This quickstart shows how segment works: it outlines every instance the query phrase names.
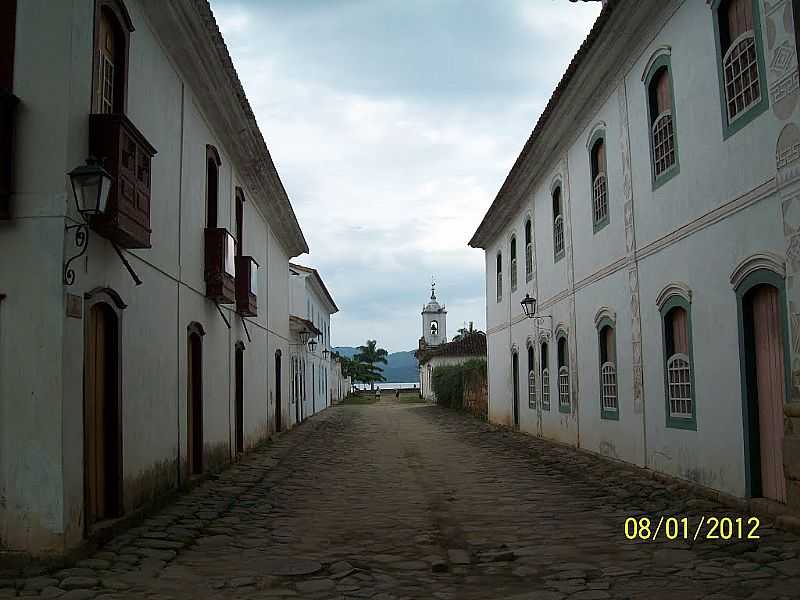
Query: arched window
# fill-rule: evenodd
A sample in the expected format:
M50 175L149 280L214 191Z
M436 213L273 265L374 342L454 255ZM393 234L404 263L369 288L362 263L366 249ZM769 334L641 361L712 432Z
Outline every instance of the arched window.
M517 246L516 237L512 235L510 246L510 283L512 292L516 291L517 287Z
M654 184L659 184L667 179L667 174L672 174L672 170L677 168L677 150L675 120L673 102L671 68L668 54L662 54L652 63L646 79L650 130L650 139L653 169Z
M498 303L502 301L502 254L498 252L496 259L496 295Z
M528 376L528 396L529 408L536 409L537 405L536 386L535 367L534 352L533 347L530 343L527 348Z
M526 276L526 281L528 282L532 280L533 274L533 255L532 232L532 224L531 219L527 219L525 225L525 254Z
M724 108L724 119L726 126L726 137L735 131L729 127L749 114L748 121L766 108L767 99L764 93L765 88L763 58L756 0L720 0L715 8L715 26L717 34L718 58L720 66ZM736 130L745 124L737 124Z
M552 193L553 217L554 259L556 261L560 260L564 255L565 250L564 235L564 221L562 211L562 200L561 187L557 186Z
M613 322L606 318L601 321L598 326L599 356L600 389L601 405L601 417L607 419L618 419L617 367L615 331Z
M659 298L659 308L662 320L664 359L664 371L666 398L667 426L688 429L696 429L696 407L694 391L694 383L689 295L680 293L666 295L662 292Z
M608 187L606 165L606 157L605 140L601 135L593 143L590 150L591 176L592 184L592 211L594 232L596 232L603 227L609 222Z
M207 145L206 150L206 220L206 228L218 228L218 205L219 183L219 168L221 165L221 160L218 152L214 146Z
M127 76L129 37L134 28L124 4L119 0L97 0L96 7L93 71L92 112L104 114L124 114L126 109L127 91Z
M547 342L542 342L540 354L540 367L542 391L542 409L548 411L551 409L550 395L550 374L548 362L548 346Z
M570 384L568 350L566 334L562 334L558 337L557 348L558 376L559 408L559 412L570 413L571 411Z
M433 319L430 323L430 330L431 336L435 337L438 336L439 330L438 321L434 320Z

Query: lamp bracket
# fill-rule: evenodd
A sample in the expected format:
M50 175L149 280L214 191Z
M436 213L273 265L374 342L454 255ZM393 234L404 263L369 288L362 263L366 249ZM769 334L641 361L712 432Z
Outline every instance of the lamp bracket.
M71 266L71 263L85 254L88 248L88 240L89 238L88 225L81 223L65 226L65 232L69 232L75 229L75 246L81 250L78 253L67 260L64 265L63 276L63 284L69 286L73 284L75 280L75 273Z
M230 323L224 314L219 304L220 303L214 302L215 306L216 306L221 317L225 323L229 330L231 328Z
M124 255L121 250L115 242L111 240L111 244L131 276L137 286L142 284L142 282L133 269L131 265Z
M249 343L252 343L252 340L248 330L245 318L241 315L240 314L240 318L245 332Z

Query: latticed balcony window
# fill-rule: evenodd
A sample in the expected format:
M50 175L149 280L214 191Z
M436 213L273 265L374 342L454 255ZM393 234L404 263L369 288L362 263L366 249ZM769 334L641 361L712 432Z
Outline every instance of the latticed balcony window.
M606 177L604 173L600 173L594 180L593 187L593 199L594 221L596 223L600 223L606 220L608 216L608 205L607 182Z
M533 250L532 243L527 243L525 252L526 270L526 281L531 281L533 276Z
M729 122L732 122L749 108L760 101L761 94L755 38L752 31L740 35L733 43L725 55L723 61L726 103Z
M542 409L549 411L551 407L550 396L550 380L549 369L546 368L542 370Z
M618 411L617 390L617 377L615 364L611 362L605 362L601 368L601 385L602 405L603 411Z
M680 418L692 418L691 373L689 359L688 355L680 353L670 357L667 363L668 385L670 416Z
M555 219L554 224L554 249L556 256L564 252L564 224L562 215L558 215Z
M675 144L672 111L666 111L658 116L653 125L652 129L655 175L657 177L664 173L675 164Z
M569 372L567 366L562 366L559 370L559 379L558 383L559 391L559 404L562 409L569 409L571 404L570 397L570 391Z
M535 372L531 370L528 375L528 390L529 408L534 409L536 408L537 404L536 389Z

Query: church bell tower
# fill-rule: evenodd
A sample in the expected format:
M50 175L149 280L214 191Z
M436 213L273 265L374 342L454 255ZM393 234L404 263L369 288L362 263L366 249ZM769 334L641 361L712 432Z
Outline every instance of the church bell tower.
M431 296L430 300L424 307L422 311L422 328L423 326L422 338L427 346L437 346L447 342L446 323L446 312L445 307L437 302L435 294L435 283L432 283Z

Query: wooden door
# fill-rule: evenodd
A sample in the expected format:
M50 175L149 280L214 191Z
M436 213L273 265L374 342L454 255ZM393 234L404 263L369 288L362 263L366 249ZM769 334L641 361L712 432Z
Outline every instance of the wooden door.
M762 492L763 496L786 503L786 484L783 465L784 402L785 394L784 349L781 325L781 314L778 289L769 285L762 285L751 291L752 321L755 381L755 395L757 404L761 478Z
M187 378L188 382L188 449L189 471L192 475L202 474L203 470L203 389L202 366L202 337L197 333L190 333L189 338Z
M243 415L243 348L237 347L235 353L235 449L237 454L244 452Z
M281 387L282 380L281 375L281 352L277 351L275 355L275 378L276 382L275 385L275 412L276 432L280 432L282 429L282 410Z
M118 516L120 512L121 487L121 426L118 393L118 376L117 317L113 310L103 302L91 307L88 317L85 356L86 365L84 401L84 456L85 520L87 529L98 521Z
M514 352L512 355L512 379L513 391L512 395L513 399L513 424L515 428L519 427L520 416L519 399L519 364L518 353Z

